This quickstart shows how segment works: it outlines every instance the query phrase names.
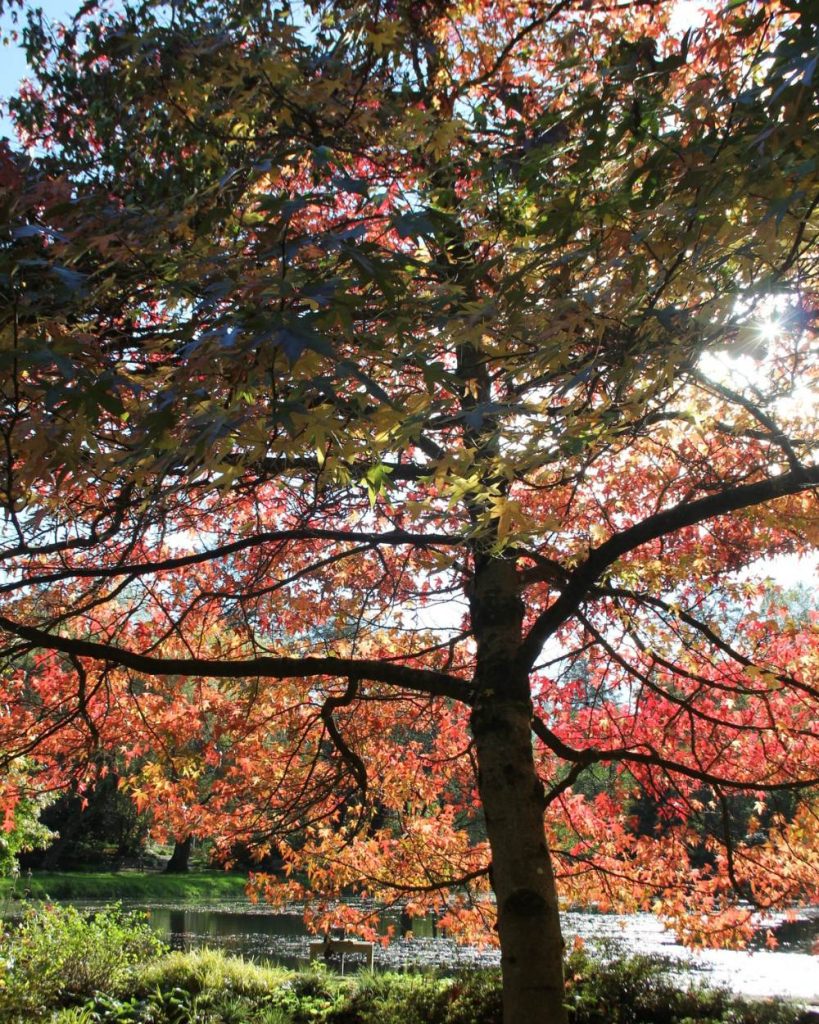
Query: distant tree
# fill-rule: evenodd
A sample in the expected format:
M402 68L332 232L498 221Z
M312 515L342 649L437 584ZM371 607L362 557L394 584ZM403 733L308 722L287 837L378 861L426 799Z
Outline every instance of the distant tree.
M100 777L88 781L79 793L75 788L63 794L41 813L40 820L50 831L51 841L40 845L40 849L24 858L27 865L53 870L115 866L128 859L136 860L141 856L149 827L149 818L138 812L133 802L119 786L117 772L109 770Z
M53 798L50 794L37 792L36 781L26 775L26 766L24 762L17 764L4 780L1 788L5 815L0 835L0 877L17 877L20 872L20 855L45 847L53 840L54 834L40 820L41 812Z

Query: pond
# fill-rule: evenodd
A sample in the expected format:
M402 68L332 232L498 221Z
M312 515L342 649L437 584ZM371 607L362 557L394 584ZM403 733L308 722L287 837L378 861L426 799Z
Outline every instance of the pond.
M577 936L604 955L619 950L662 955L688 965L712 981L748 995L762 997L780 995L819 1005L819 958L810 954L819 942L819 907L800 912L798 919L789 922L782 914L763 921L757 950L751 952L710 950L695 954L677 944L673 936L651 914L617 915L570 912L563 914L563 931L570 945ZM267 907L236 900L202 905L171 901L151 904L123 902L124 908L145 910L152 925L176 948L184 949L208 946L258 960L265 960L296 968L307 961L309 939L298 906L283 912L270 912ZM391 924L397 937L412 929L412 938L401 937L374 949L375 969L401 970L410 967L431 967L447 970L498 964L498 950L461 946L438 934L433 918L406 918L396 911L382 913L379 925L383 931ZM363 961L349 955L333 965L346 971L357 969ZM774 952L764 948L764 930L770 927L780 945ZM75 904L92 908L99 904Z

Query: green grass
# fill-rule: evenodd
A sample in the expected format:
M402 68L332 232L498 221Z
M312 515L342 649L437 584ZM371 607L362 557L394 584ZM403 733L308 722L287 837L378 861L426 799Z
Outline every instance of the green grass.
M37 873L30 879L23 876L14 883L8 878L0 878L0 898L9 898L15 895L29 899L141 900L172 899L204 901L245 898L246 875L214 871L210 872L194 872L183 875L166 875L161 873L115 872Z
M220 991L225 990L247 996L260 996L269 994L297 975L293 971L282 967L259 964L226 954L219 950L204 949L187 953L173 952L141 969L133 985L140 995L160 989L178 988L194 993L210 990Z

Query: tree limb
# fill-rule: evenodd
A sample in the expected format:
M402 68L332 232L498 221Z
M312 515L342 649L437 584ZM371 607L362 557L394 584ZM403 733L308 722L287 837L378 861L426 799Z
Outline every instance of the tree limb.
M468 704L471 700L470 683L449 674L371 659L329 657L284 657L264 656L234 661L202 658L169 658L148 656L109 644L57 635L0 616L0 628L13 635L29 641L34 647L58 651L70 655L104 661L149 675L162 676L172 675L229 678L261 677L273 679L310 678L320 676L344 676L349 679L373 681L434 696L445 697Z

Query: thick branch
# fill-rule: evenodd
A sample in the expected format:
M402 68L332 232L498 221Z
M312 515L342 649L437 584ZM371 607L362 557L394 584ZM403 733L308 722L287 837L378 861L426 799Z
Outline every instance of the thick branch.
M337 726L333 717L333 712L338 708L348 706L354 702L357 696L358 684L356 678L351 678L343 695L336 697L328 697L322 707L321 716L328 734L337 750L351 771L361 794L362 808L367 796L368 784L366 766L360 757L349 747ZM359 825L362 820L361 812L359 818Z
M598 547L591 550L587 559L573 572L560 597L536 620L522 646L520 656L521 666L528 672L534 664L545 641L568 619L575 613L597 579L622 556L647 543L701 522L816 487L819 483L819 466L812 466L768 479L734 487L694 501L686 501L653 515L613 536ZM537 567L527 574L530 580L539 573Z
M412 893L433 892L464 886L477 879L489 875L490 869L488 865L463 874L455 878L444 879L426 884L404 884L374 876L367 876L367 881L380 887L387 888L400 892Z
M548 728L539 717L533 715L532 730L545 745L562 759L585 767L595 763L624 762L636 763L659 768L671 774L678 774L714 787L753 792L770 792L809 789L819 784L819 776L806 779L786 781L779 783L743 781L722 777L701 769L697 769L662 756L654 750L642 751L624 748L601 749L597 748L575 749L566 744Z
M46 584L74 578L108 578L127 575L134 577L168 571L227 557L242 551L270 543L317 540L364 543L371 546L406 546L429 547L461 545L462 541L457 535L439 534L414 534L399 529L385 532L300 528L282 530L264 531L236 541L192 554L136 563L125 563L109 566L86 566L62 569L51 573L45 573L0 585L0 593L16 590L29 586Z
M467 682L449 674L371 659L328 657L282 657L264 656L233 661L202 658L168 658L148 656L109 644L55 635L0 616L0 628L31 643L34 647L58 651L70 655L104 661L149 675L224 678L264 677L273 679L306 678L321 676L345 677L356 680L367 680L435 696L444 697L470 704L471 692Z

